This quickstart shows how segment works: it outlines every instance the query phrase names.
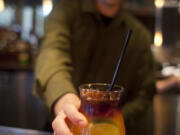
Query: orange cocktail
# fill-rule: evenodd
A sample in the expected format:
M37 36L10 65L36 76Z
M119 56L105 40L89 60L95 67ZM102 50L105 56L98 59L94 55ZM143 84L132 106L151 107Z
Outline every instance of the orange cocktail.
M109 85L107 84L99 83L95 83L93 84L85 84L80 86L79 89L80 89L81 103L80 112L82 112L86 117L88 121L89 122L87 127L86 128L82 128L74 127L73 130L74 135L125 135L125 128L120 105L120 96L123 89L123 88L118 86L114 86L113 90L109 91L108 92Z

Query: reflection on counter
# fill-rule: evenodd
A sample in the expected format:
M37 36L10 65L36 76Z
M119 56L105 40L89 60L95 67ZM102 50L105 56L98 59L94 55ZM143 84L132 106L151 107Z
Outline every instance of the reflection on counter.
M22 71L0 71L0 125L15 127L26 128L40 130L48 130L47 125L49 126L48 123L48 112L43 102L32 94L32 90L33 86L34 76L32 72Z

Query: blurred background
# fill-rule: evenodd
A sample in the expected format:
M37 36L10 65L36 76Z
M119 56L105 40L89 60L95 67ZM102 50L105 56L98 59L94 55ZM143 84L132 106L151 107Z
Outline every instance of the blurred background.
M44 33L44 24L45 20L53 8L54 0L0 0L0 125L14 127L42 130L48 131L50 125L48 116L48 112L43 102L32 94L34 74L33 73L34 58L35 58L41 43ZM163 81L173 76L180 77L180 0L125 0L125 7L143 23L151 33L152 37L152 43L151 48L155 59L158 65L157 70L157 79ZM179 87L165 88L161 91L157 91L157 95L155 96L153 104L149 111L147 116L149 120L146 128L150 131L151 135L180 135L180 99L179 94L180 92Z

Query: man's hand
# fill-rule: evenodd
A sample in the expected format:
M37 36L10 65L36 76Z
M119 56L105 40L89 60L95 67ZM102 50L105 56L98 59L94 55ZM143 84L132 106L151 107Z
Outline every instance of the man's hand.
M66 122L65 121L66 117L67 118L74 124L81 127L86 127L88 122L87 121L84 115L79 112L78 110L80 107L81 102L79 98L75 94L71 93L69 93L65 95L57 101L54 107L54 112L56 116L52 124L52 125L54 132L55 135L73 135L69 128L68 127Z

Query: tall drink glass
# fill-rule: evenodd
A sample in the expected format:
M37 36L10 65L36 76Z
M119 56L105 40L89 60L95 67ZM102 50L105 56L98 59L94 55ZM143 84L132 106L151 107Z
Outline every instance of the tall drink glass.
M72 131L73 131L74 135L125 135L125 128L120 105L120 96L123 89L122 87L118 86L115 85L111 91L108 91L110 84L100 83L94 83L90 84L84 84L79 87L80 91L81 103L80 112L84 114L88 121L88 126L85 128L74 127Z

